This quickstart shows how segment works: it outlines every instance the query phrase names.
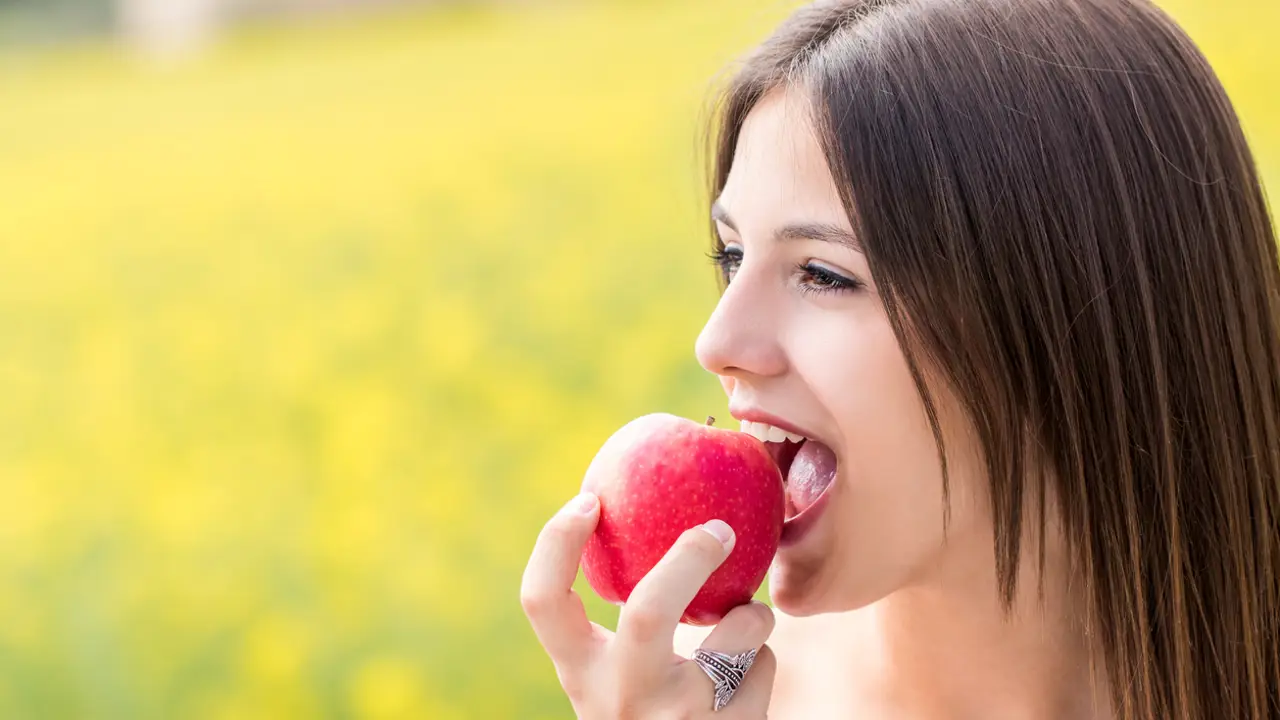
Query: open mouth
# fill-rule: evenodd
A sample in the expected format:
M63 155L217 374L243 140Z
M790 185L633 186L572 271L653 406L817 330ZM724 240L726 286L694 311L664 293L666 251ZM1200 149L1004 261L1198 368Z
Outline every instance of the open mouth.
M818 440L784 430L765 423L742 420L741 431L750 434L763 442L778 466L784 480L786 491L786 520L791 520L815 505L832 484L836 476L837 462L834 452L826 445Z

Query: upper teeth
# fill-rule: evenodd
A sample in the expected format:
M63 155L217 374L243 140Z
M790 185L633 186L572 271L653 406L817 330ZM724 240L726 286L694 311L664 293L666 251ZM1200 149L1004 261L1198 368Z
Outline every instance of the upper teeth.
M751 435L764 442L778 443L785 440L798 443L807 439L802 435L788 432L766 423L741 420L741 431Z

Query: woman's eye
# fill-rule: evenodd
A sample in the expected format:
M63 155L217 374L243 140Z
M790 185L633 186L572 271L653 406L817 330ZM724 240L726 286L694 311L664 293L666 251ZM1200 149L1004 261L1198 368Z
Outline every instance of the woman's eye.
M736 247L726 247L720 246L710 254L711 261L719 267L723 279L726 284L732 280L743 260L743 253L741 249Z
M803 291L816 293L837 292L852 292L864 287L864 283L856 279L848 277L811 261L797 266L797 271L800 276L800 287Z
M864 283L811 261L796 267L801 291L811 293L844 292L852 292L864 287ZM731 282L742 264L744 255L742 248L732 246L721 246L708 255L712 261L720 270L723 281L727 284Z

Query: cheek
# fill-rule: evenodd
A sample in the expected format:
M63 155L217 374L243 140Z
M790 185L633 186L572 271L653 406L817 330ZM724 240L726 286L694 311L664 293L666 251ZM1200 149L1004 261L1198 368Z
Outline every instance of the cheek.
M928 484L928 469L937 468L935 443L924 408L904 356L886 318L878 314L853 332L834 333L827 336L841 339L826 346L830 354L814 366L815 389L842 436L842 443L855 472L870 473L873 484L899 486L905 482ZM896 483L887 476L900 476Z
M940 465L934 438L921 400L895 336L886 322L866 326L861 333L845 334L836 356L823 363L819 392L840 433L842 445L836 550L847 570L848 585L841 593L856 603L871 602L912 580L942 550L943 502Z
M847 477L851 493L859 497L863 509L861 513L878 542L892 538L902 547L935 542L934 525L940 525L941 501L941 471L936 445L924 407L894 336L888 329L869 335L855 359L847 365L848 400L834 410L849 460Z

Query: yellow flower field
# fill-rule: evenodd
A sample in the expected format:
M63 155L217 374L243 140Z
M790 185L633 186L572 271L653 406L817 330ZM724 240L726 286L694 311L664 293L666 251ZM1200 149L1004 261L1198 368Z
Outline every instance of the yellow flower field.
M706 243L699 146L703 105L719 70L787 13L793 3L728 0L618 2L517 4L491 10L412 8L300 25L241 28L200 57L170 67L141 60L99 41L0 54L0 718L553 718L571 714L517 604L519 577L537 528L574 491L595 449L618 425L655 409L694 417L725 412L718 386L693 358L693 340L717 299ZM1280 182L1280 59L1270 38L1280 27L1280 6L1272 2L1169 0L1225 77L1271 183ZM609 624L616 615L584 591L594 617Z

